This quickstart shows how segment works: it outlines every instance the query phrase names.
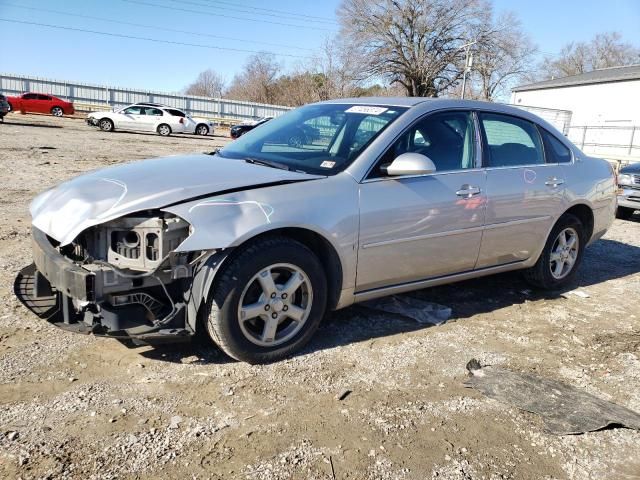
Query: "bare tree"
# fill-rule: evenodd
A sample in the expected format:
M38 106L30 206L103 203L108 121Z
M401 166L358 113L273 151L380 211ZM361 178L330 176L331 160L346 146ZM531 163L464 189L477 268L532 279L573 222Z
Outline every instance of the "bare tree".
M235 75L226 93L226 96L233 99L272 104L276 102L277 96L276 81L281 71L282 67L275 59L274 54L264 53L260 53L249 57L242 71Z
M225 79L212 69L208 69L200 73L195 81L185 89L185 94L219 98L221 97L225 87Z
M624 42L620 34L615 32L597 34L590 42L572 42L564 46L556 57L545 59L539 69L539 77L544 79L568 76L587 72L597 69L628 65L640 63L640 48L636 47L629 43Z
M483 27L483 31L488 32L473 48L474 61L471 84L476 93L476 97L483 100L493 101L508 91L508 87L517 81L522 79L533 70L533 59L537 49L522 30L519 21L513 13L507 13L494 20L493 15L487 17L488 24Z
M338 11L342 34L347 40L353 57L363 60L359 69L365 77L386 79L390 83L398 83L404 86L407 94L411 96L437 96L451 88L460 80L464 66L465 51L460 47L471 40L481 40L487 33L482 28L486 23L487 3L482 0L381 0L374 2L367 0L344 0Z

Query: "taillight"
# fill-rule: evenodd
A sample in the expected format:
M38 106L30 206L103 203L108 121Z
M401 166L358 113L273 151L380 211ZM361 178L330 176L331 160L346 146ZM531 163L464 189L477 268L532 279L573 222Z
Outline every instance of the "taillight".
M181 117L179 121L180 124L184 124L184 118Z

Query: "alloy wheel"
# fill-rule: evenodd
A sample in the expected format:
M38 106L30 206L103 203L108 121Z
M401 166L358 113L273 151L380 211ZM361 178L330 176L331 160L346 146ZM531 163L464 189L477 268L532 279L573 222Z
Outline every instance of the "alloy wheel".
M568 227L561 231L556 238L552 247L551 252L549 266L552 275L555 279L559 280L567 276L572 270L578 257L579 249L579 238L578 234L574 228Z
M250 342L263 347L272 347L285 343L296 335L302 328L309 317L313 300L313 290L309 279L303 270L293 264L273 264L254 275L245 287L240 298L238 308L238 319L240 328L243 334Z

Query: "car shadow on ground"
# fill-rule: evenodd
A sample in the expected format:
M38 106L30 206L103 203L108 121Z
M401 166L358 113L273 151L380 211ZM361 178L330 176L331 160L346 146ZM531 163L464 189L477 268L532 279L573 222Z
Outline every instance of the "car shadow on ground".
M452 308L452 315L449 321L463 321L478 314L489 313L506 307L542 299L564 301L562 294L577 288L584 288L610 280L621 278L640 272L640 247L612 240L604 239L596 242L587 249L578 277L573 284L562 290L554 291L536 290L527 283L520 272L511 272L415 291L404 295ZM437 328L398 314L382 312L360 305L354 305L342 310L330 313L323 322L311 342L295 356L308 354L313 352L429 328ZM140 355L156 360L183 363L185 359L196 355L198 364L234 362L203 338L199 341L189 344L171 346L167 345L144 351Z
M61 129L65 127L59 125L53 125L38 123L27 123L11 121L7 121L6 118L4 122L0 122L0 126L4 125L9 126L14 126L33 127L44 128Z
M436 303L451 308L452 314L449 321L462 321L478 314L487 313L527 301L560 299L563 293L578 288L584 288L607 281L625 277L640 272L640 247L613 240L604 239L596 242L587 249L578 276L574 282L565 289L551 292L534 289L524 280L520 272L512 272L409 292L406 296L428 302ZM433 327L402 315L383 312L357 304L342 310L328 314L311 342L295 355L304 355L317 351ZM200 331L194 340L187 343L140 347L125 341L126 346L140 349L140 355L149 359L175 363L220 364L234 361L213 346L206 336L206 332ZM44 318L51 316L50 305L40 305L27 302L21 299L22 303L35 314ZM14 290L20 300L20 284L18 274Z

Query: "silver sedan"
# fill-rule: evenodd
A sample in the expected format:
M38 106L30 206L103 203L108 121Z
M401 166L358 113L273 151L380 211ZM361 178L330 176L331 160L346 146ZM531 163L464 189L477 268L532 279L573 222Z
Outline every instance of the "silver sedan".
M304 106L271 121L210 155L176 156L116 166L84 175L41 194L32 203L34 259L28 295L40 301L53 300L59 312L48 319L66 329L146 342L186 340L203 328L223 351L235 359L254 363L273 361L292 354L310 340L326 312L368 299L513 270L522 270L533 286L560 290L574 280L586 246L603 235L613 220L616 207L616 184L613 169L603 160L587 157L550 124L520 109L489 103L418 98L359 98L337 100ZM293 144L286 140L294 135L304 140Z

